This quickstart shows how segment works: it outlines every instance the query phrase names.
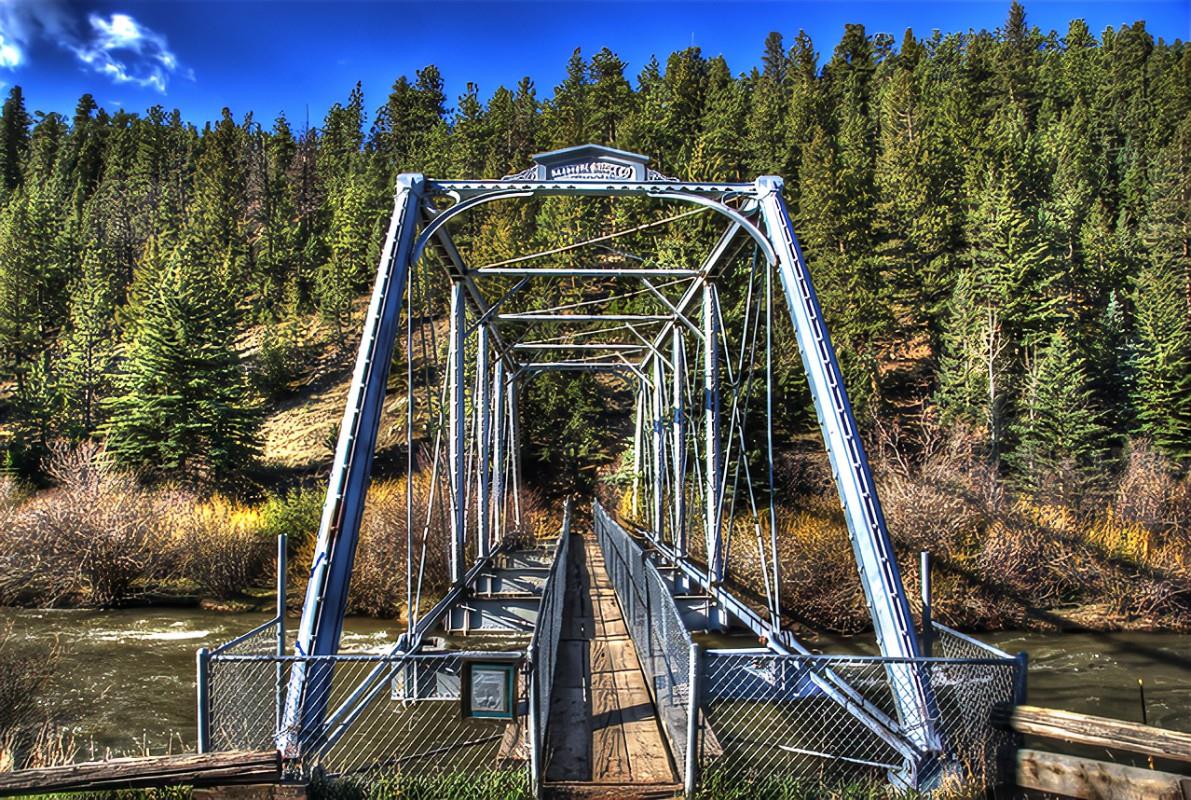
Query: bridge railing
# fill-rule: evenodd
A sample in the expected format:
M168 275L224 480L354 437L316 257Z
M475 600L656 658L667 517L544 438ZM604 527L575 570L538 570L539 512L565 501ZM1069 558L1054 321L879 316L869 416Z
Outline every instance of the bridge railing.
M646 677L661 722L676 762L681 769L687 763L688 741L690 737L692 661L693 641L665 581L639 545L596 502L594 508L594 527L610 580L619 600L622 612Z
M529 711L531 770L535 795L542 779L543 759L543 744L546 740L555 670L565 602L573 502L568 498L553 562L543 588L537 623L528 649L530 665Z

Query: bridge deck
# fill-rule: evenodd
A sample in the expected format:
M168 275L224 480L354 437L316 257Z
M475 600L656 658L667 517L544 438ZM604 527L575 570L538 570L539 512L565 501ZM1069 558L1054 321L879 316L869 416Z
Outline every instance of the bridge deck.
M606 571L600 549L588 529L572 540L563 623L546 746L546 781L571 784L582 782L599 785L671 786L678 781L638 659Z

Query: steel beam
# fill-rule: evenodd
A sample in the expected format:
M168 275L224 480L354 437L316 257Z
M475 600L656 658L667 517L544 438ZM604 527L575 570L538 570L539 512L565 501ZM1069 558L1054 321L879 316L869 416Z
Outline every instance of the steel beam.
M663 326L656 336L652 343L654 350L642 361L642 368L647 367L649 360L657 355L657 351L662 348L674 329L679 323L677 315L686 315L701 295L703 279L691 283L677 303L673 304L675 319ZM732 242L741 229L740 225L734 222L727 227L702 263L699 270L705 276L714 277L721 271L728 256Z
M482 558L486 556L491 545L490 511L491 505L491 407L489 357L489 330L487 326L480 326L477 331L476 376L476 387L475 410L478 415L478 442L477 467L478 499L476 511L477 529L477 555Z
M526 364L520 371L524 373L530 373L546 371L610 371L614 372L629 371L635 372L639 370L635 364L619 362L592 362L574 361L572 362L549 362Z
M364 329L354 368L345 412L340 424L336 450L316 543L295 648L297 656L327 656L338 652L352 568L375 449L406 282L417 237L418 210L425 183L421 174L403 174L398 178L391 217L364 325ZM306 662L296 661L291 671L283 727L278 736L278 747L286 757L297 757L303 733L322 725L330 692L330 676L319 670L308 677Z
M474 276L487 276L491 275L504 276L557 277L631 277L656 276L678 278L689 278L698 276L699 272L693 269L667 268L547 268L491 268L469 272Z
M573 351L577 350L590 351L630 351L637 352L647 349L647 345L626 343L580 343L529 342L513 344L514 351Z
M686 362L682 330L676 327L672 336L672 376L671 403L673 422L673 440L671 461L673 466L674 543L676 550L684 559L687 555L687 534L685 476L686 472L686 437L687 429L684 402L684 394L686 375Z
M506 395L507 389L504 378L504 362L498 359L495 364L492 381L493 417L493 430L492 434L493 448L492 462L493 476L493 486L490 527L494 543L499 544L502 540L504 533L504 515L506 506L505 491L505 463L506 445L505 436L506 410Z
M507 402L509 418L509 429L514 521L515 527L520 531L522 520L520 499L522 468L521 453L521 426L519 414L519 381L517 373L513 373L507 382Z
M643 433L645 410L645 382L642 378L638 383L638 389L636 393L636 399L634 421L632 483L631 507L634 519L639 521L640 509L640 497L642 465L642 449L644 445Z
M603 196L619 194L663 195L674 191L718 197L737 195L751 195L755 190L755 185L747 183L721 183L662 181L658 182L610 182L590 181L574 182L552 181L548 182L501 180L446 180L430 182L429 187L432 192L464 199L496 192L516 191L542 195L556 195L561 194Z
M669 321L673 319L673 315L627 314L561 314L524 312L499 314L496 318L500 321L519 322L566 322L581 323L604 322L626 322L643 323Z
M837 359L816 294L781 194L783 179L771 176L757 179L763 219L778 255L778 270L836 484L880 649L885 656L909 659L920 655L908 601L900 576L893 547ZM930 695L920 673L908 664L890 665L890 681L901 690L894 693L901 722L912 742L925 752L935 751L939 745L933 722Z
M464 503L466 450L465 446L466 420L465 354L466 314L465 288L460 281L452 283L450 300L449 393L448 451L451 519L450 573L452 582L462 582L465 572L466 509Z
M704 356L703 392L705 473L705 536L709 573L712 580L717 583L723 581L722 527L721 514L722 502L721 477L722 467L721 412L719 377L718 321L719 317L718 296L715 284L707 281L703 286L702 313Z
M651 394L653 417L653 448L654 452L653 489L653 535L657 541L662 541L664 537L665 512L664 497L664 482L666 466L665 448L664 387L663 367L660 359L655 359L653 365L653 389Z

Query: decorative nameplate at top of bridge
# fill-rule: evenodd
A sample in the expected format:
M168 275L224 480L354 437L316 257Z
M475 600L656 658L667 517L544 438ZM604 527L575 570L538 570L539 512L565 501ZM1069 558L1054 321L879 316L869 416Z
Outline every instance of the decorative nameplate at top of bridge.
M646 168L650 157L600 145L586 144L533 155L534 165L523 171L503 177L503 180L545 182L549 181L570 182L675 181L651 169Z

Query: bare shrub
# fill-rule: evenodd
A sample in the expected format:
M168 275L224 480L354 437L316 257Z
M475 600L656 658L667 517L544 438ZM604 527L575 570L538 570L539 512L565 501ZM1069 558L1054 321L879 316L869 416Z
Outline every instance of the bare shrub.
M106 607L121 603L138 592L141 582L165 569L168 561L165 530L166 518L160 496L143 492L132 476L114 470L101 446L85 445L74 449L56 448L47 469L60 483L58 488L39 494L5 514L0 553L0 600L54 605L69 600L88 605Z
M184 576L194 582L203 594L220 599L235 598L260 579L272 551L272 541L260 532L259 512L218 496L201 503L194 504L180 520L175 542L178 563Z
M1191 475L1178 481L1176 465L1167 457L1155 450L1147 440L1136 440L1131 442L1127 452L1126 462L1117 486L1114 507L1122 519L1140 524L1153 531L1173 530L1186 531L1191 523Z
M349 612L395 618L401 615L406 600L407 514L406 510L407 488L406 477L375 485L370 489L358 546L349 598ZM413 578L415 588L421 582L423 598L422 611L444 594L449 585L448 560L450 548L450 529L449 514L443 504L442 486L438 489L435 508L428 514L432 486L428 473L418 473L413 476Z
M405 477L375 484L370 488L356 552L348 604L349 613L395 618L404 614L406 598L407 516L406 511L407 485ZM428 515L432 487L428 472L413 475L413 578L415 590L420 582L422 597L420 610L424 612L447 591L450 584L449 559L451 544L450 520L442 485L438 489L434 507ZM530 545L537 539L557 532L556 518L535 493L523 492L520 497L522 524L519 528L512 526L503 533L509 546ZM468 558L474 558L476 521L473 512L469 521Z

